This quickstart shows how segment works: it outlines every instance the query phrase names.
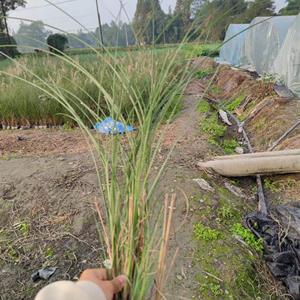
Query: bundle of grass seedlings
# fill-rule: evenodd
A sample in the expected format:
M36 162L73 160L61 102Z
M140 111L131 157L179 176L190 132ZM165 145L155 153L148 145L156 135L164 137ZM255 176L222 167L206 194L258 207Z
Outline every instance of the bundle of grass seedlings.
M61 118L79 126L89 142L99 181L101 197L95 201L101 227L99 243L105 243L107 261L111 264L110 277L124 274L129 278L126 287L115 299L163 299L163 286L166 279L166 256L175 197L157 193L157 186L168 156L162 161L157 161L163 137L163 131L159 130L161 124L168 121L178 111L184 90L191 78L191 72L179 48L158 53L154 51L127 53L119 57L108 51L98 53L96 49L90 49L95 52L93 59L86 61L63 53L50 55L45 49L43 56L13 59L10 68L0 71L1 87L5 92L1 98L1 118L12 121L16 118L29 122L31 118L43 122L59 122ZM137 131L123 135L111 135L103 138L91 130L94 124L108 116L126 124L133 124ZM60 115L56 115L58 107Z

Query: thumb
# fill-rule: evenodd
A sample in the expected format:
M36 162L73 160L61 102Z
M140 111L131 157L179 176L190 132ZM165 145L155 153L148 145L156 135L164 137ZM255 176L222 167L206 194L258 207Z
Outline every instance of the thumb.
M120 276L119 276L109 282L113 288L113 294L116 294L120 292L124 287L127 279L126 276L122 275Z

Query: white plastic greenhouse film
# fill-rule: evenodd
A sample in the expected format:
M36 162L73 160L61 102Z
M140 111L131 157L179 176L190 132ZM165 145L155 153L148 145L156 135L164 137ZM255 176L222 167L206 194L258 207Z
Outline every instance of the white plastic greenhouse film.
M230 25L227 30L224 42L225 43L222 47L220 53L219 62L227 63L236 66L240 66L242 61L243 61L242 56L242 49L244 45L246 35L246 31L245 31L249 26L249 24L230 24Z
M289 30L285 40L281 49L275 61L274 66L274 72L279 75L288 87L292 91L298 96L300 97L300 13L295 19Z
M253 66L257 73L264 74L273 73L274 69L274 62L283 44L288 31L296 16L280 16L278 17L256 17L251 23L252 27L247 31L244 46L242 53L244 59L243 64Z

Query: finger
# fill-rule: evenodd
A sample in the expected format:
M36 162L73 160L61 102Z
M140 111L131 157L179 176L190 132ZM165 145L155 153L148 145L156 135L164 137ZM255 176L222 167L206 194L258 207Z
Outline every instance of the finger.
M121 275L110 281L108 282L111 284L113 292L113 294L116 294L120 292L124 287L127 279L126 276L122 275Z
M97 277L101 280L107 280L107 270L105 269L97 269Z
M93 279L100 280L100 281L107 280L107 274L105 269L88 269L83 272L80 277L80 280L86 280L88 281Z

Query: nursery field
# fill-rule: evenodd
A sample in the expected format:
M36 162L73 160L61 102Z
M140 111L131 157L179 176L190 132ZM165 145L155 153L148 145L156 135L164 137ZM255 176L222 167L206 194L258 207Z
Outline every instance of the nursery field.
M243 217L257 210L256 181L251 178L230 180L197 168L199 161L226 154L234 154L237 147L246 152L247 147L236 125L227 126L220 119L214 105L218 103L234 114L242 121L249 120L246 125L255 152L265 150L299 118L299 103L293 100L280 99L274 92L274 83L262 80L258 81L248 73L217 65L209 58L198 57L199 47L188 45L180 49L160 49L156 51L135 52L115 57L87 54L73 55L65 59L57 57L20 57L16 63L3 66L1 76L0 116L2 127L0 138L0 279L1 300L32 299L40 288L54 280L76 280L83 269L111 265L112 275L127 274L129 285L117 299L285 299L286 289L271 276L262 258L263 245L251 232L243 227ZM265 192L271 205L285 202L298 196L300 178L295 175L265 177ZM106 116L134 126L136 131L122 135L103 135L91 129L93 124ZM31 274L46 267L58 268L50 279L33 282ZM300 134L298 129L276 148L281 149L296 149Z
M129 121L135 121L131 111L130 100L125 88L135 89L139 90L136 101L144 102L149 93L151 73L150 65L154 59L159 68L164 66L163 61L167 58L172 56L172 48L167 47L163 48L129 51L115 51L97 55L91 50L76 50L76 54L68 55L64 57L57 57L42 55L25 55L12 62L7 60L0 62L0 81L1 87L0 110L0 125L4 128L13 128L43 126L74 126L76 122L67 116L67 110L61 102L56 100L52 90L57 89L78 107L78 101L82 102L98 115L107 113L107 108L105 102L105 96L98 86L99 84L110 93L114 93L119 102L119 108L122 114L131 115ZM218 45L191 45L182 45L182 48L178 52L176 64L179 66L186 58L209 53L212 49L216 49ZM77 112L87 124L87 119L95 118L88 112ZM145 76L141 77L139 72L144 72ZM126 78L127 88L123 84ZM117 72L122 75L116 77ZM118 83L121 79L122 84Z

